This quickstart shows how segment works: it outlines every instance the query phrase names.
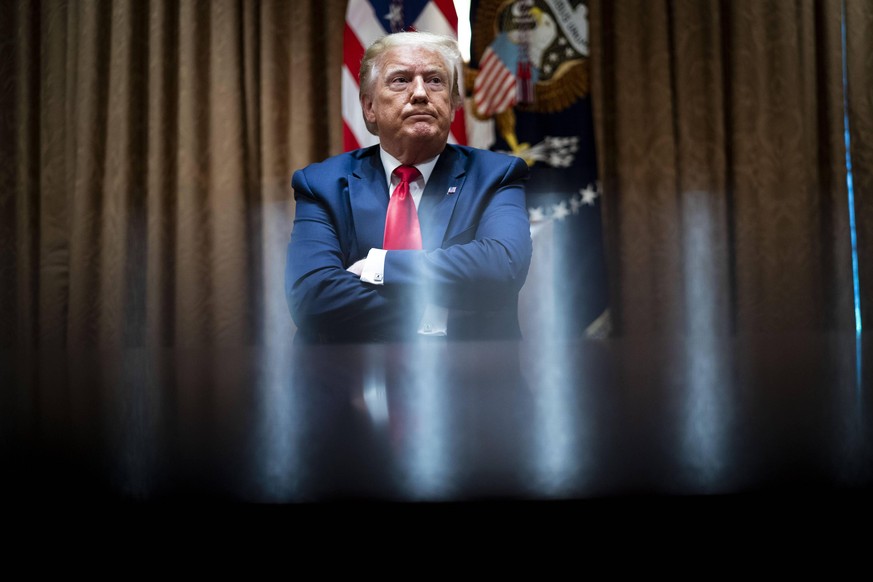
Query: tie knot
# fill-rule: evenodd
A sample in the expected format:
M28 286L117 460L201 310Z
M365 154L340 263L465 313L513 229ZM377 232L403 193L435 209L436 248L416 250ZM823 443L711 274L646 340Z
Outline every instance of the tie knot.
M395 174L400 178L401 182L405 182L408 183L417 178L420 174L419 170L413 166L401 165L396 168L393 173Z

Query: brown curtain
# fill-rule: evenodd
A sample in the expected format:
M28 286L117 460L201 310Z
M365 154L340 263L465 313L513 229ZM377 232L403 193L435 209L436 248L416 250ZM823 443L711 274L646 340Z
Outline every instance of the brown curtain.
M873 101L873 4L861 0L831 0L627 0L611 2L592 0L590 8L592 39L593 97L597 126L614 322L619 331L630 334L706 330L748 332L800 330L855 329L844 128L842 23L846 23L849 110L861 268L862 307L870 327L873 283L873 156Z
M0 199L0 346L252 344L266 337L287 337L293 325L283 301L284 251L294 211L289 179L293 169L340 151L342 142L339 81L345 0L292 1L270 0L117 0L113 1L3 0L0 31L3 47L0 94L2 165Z
M846 0L846 23L848 107L858 238L859 271L863 328L869 330L873 329L873 3L862 0Z

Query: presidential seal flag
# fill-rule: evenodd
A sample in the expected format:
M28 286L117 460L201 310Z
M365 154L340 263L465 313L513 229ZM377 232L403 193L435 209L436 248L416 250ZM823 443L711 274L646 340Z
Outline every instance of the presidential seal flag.
M359 98L358 78L361 60L367 47L384 35L395 32L416 30L457 37L457 19L453 0L349 0L344 31L344 62L342 72L342 112L344 124L344 149L348 151L378 143L377 137L369 133L363 120ZM463 112L459 111L452 122L449 143L466 144L465 118Z
M587 1L581 0L479 0L471 5L472 29L471 64L467 73L468 115L493 124L493 131L470 134L477 136L470 145L501 151L524 158L530 168L527 199L534 249L530 273L521 294L520 315L523 333L529 338L578 337L602 337L609 331L606 267L602 237L600 193L598 182L589 86ZM479 134L489 136L491 143L477 143Z

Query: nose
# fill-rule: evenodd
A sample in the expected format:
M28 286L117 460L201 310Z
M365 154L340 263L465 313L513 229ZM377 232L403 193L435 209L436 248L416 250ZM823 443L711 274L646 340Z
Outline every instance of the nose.
M415 76L411 84L411 101L416 102L427 101L428 96L425 83L423 77L419 76Z

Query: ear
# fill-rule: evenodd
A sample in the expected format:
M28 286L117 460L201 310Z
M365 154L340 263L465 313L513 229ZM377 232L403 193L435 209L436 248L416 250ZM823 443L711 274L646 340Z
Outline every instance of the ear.
M369 95L363 94L360 100L363 114L365 121L369 124L375 124L376 120L376 116L374 108L374 103L373 98Z

